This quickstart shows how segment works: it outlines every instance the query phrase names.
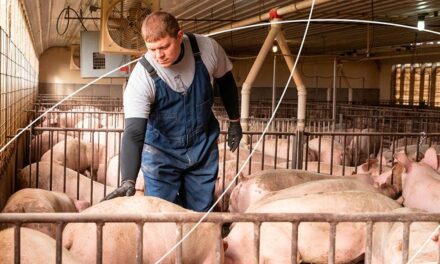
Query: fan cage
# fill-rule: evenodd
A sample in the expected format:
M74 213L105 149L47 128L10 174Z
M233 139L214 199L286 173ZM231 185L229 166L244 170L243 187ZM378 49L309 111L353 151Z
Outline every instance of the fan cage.
M148 2L137 0L123 0L115 3L110 9L108 17L107 30L112 41L120 47L127 49L139 50L144 48L145 44L141 35L141 25L146 16L152 12L151 7Z

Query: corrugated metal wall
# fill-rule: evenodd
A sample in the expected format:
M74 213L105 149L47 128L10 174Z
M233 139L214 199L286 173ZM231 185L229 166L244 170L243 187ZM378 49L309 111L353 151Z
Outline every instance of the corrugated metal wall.
M23 7L19 0L0 0L0 148L6 145L11 138L16 134L18 129L26 126L29 120L26 110L30 110L36 99L38 86L38 58L36 54ZM21 154L16 152L18 142L8 146L5 150L0 153L0 207L1 209L10 193L12 184L13 184L11 175L15 174L15 161L11 158Z

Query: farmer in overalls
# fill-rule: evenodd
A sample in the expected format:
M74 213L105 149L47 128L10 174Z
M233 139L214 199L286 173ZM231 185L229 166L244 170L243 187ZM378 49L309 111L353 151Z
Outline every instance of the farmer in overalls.
M142 34L148 50L135 67L128 82L124 97L125 129L122 139L121 158L122 185L104 198L107 200L115 197L134 195L136 177L141 166L145 182L145 195L155 196L173 202L177 202L186 208L196 211L207 211L213 203L213 196L219 161L217 141L219 134L219 125L212 111L213 99L213 89L211 84L215 81L230 121L228 132L228 144L232 152L237 148L242 136L238 104L238 92L232 73L232 65L223 49L215 40L201 35L184 34L175 18L169 13L158 11L147 16L142 25Z

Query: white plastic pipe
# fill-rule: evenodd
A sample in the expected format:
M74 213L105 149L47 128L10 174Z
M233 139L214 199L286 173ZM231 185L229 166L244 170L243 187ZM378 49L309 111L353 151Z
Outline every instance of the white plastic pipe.
M241 101L241 116L242 120L241 123L244 130L247 131L249 130L248 120L249 116L249 106L251 89L254 82L262 66L267 55L272 48L273 42L280 31L281 25L279 24L272 24L269 32L259 52L257 57L254 62L246 79L242 85L241 96L242 94ZM276 19L272 20L276 22Z
M292 77L297 88L298 98L297 124L297 131L304 131L305 127L306 105L306 101L307 91L302 79L302 78L296 69L292 72L294 64L294 60L287 43L284 34L280 31L276 39L287 65L289 69L292 74Z
M235 28L255 24L269 20L270 16L268 12L262 14L233 23L214 29L208 32L209 34L218 32ZM281 16L311 7L313 0L307 0L301 2L288 5L277 9L277 15ZM323 3L330 2L330 0L315 0L315 6Z

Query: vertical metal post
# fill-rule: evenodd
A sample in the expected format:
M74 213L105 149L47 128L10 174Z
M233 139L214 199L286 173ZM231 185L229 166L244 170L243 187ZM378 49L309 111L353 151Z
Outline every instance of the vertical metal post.
M336 117L336 81L337 75L336 71L337 65L337 60L335 56L334 60L333 69L333 89L332 106L332 118L333 124L332 129L333 133L335 131Z
M304 131L296 131L296 137L293 143L293 151L292 164L292 168L298 169L302 169L303 162L303 147L304 135Z
M272 56L274 57L273 66L273 75L272 92L272 116L275 110L276 91L276 61L277 55L275 54Z
M135 225L137 225L137 246L136 259L136 263L138 264L142 264L143 262L143 230L144 224L143 222L139 222Z

